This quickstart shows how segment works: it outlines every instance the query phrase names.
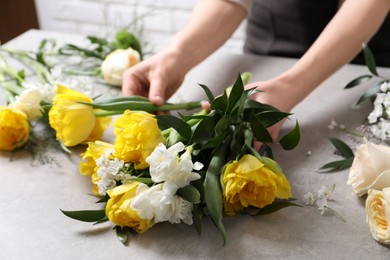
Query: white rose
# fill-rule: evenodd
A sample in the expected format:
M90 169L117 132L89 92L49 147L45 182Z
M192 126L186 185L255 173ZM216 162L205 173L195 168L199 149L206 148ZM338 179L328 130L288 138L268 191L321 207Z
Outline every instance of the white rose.
M347 184L351 186L354 193L355 193L359 196L366 194L369 189L376 189L380 190L386 187L390 187L390 147L382 145L378 145L371 143L367 142L367 143L360 145L357 149L353 163L349 173Z
M126 49L118 49L114 51L107 55L104 61L102 62L101 67L102 74L105 81L110 84L120 86L122 83L122 75L125 70L135 65L140 62L140 54L136 51L131 48Z
M137 211L138 215L143 219L154 220L155 223L167 221L171 223L179 223L182 221L187 224L192 225L192 203L191 203L176 195L172 195L168 193L163 190L163 184L158 184L149 188L146 184L140 184L137 189L136 195L131 203L131 208Z
M379 190L370 189L368 192L368 196L365 204L366 220L369 225L371 233L374 239L386 245L390 245L390 230L389 226L390 222L390 186L381 191Z
M40 89L34 88L30 88L32 89L27 89L22 92L10 106L10 107L21 110L22 111L27 115L29 120L35 120L39 119L42 115L43 111L43 109L41 106L41 102L44 98L44 94Z

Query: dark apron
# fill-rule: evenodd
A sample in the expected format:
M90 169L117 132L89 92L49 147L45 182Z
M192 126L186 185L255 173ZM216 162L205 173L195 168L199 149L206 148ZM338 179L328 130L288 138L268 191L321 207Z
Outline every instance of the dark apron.
M248 19L247 36L244 48L244 52L249 53L288 57L300 58L318 37L337 11L338 4L338 0L254 0L250 15ZM385 66L390 67L390 17L387 16L384 23L378 32L371 40L368 45L373 52L378 66ZM351 63L364 64L364 59L361 52Z

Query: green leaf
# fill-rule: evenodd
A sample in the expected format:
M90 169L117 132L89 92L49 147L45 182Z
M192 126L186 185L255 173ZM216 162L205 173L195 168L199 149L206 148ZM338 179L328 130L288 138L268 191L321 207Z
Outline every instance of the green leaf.
M386 82L388 80L383 80L372 86L360 97L357 103L357 105L358 105L369 99L376 97L376 94L380 91L380 87L382 83Z
M215 132L218 136L219 135L223 133L228 130L230 124L229 123L229 117L228 115L224 115L217 123L215 126Z
M258 113L255 115L263 124L267 128L279 122L285 118L291 115L291 113L282 112L280 111L271 110L269 111L265 111Z
M219 178L220 172L225 162L225 157L226 149L224 145L219 146L211 160L211 161L207 170L204 182L205 194L205 200L208 212L213 222L221 234L223 239L224 246L226 242L226 233L225 228L222 221L223 213L222 191L221 190Z
M354 154L352 150L346 143L339 139L334 137L330 137L329 139L330 141L336 149L341 155L343 157L347 159L350 158L354 157Z
M115 229L118 240L123 244L125 244L127 242L128 238L128 231L126 227L116 226L115 225Z
M320 167L320 168L318 171L318 172L323 173L328 173L337 171L341 171L349 168L352 166L353 160L355 158L349 158L343 160L335 161L328 163Z
M205 92L206 96L208 97L209 101L210 102L214 101L215 97L214 99L214 96L210 90L207 86L202 84L198 84Z
M297 120L294 128L290 132L285 135L280 139L279 144L281 145L284 150L291 150L297 146L300 140L300 128L298 122Z
M65 211L61 210L62 213L69 217L80 221L87 222L95 222L103 219L106 215L105 210L92 210L72 211Z
M244 87L241 76L239 73L234 84L229 95L228 100L228 108L227 113L229 113L230 114L233 109L233 108L240 99L244 92Z
M193 132L192 134L190 143L193 143L207 139L213 136L214 121L214 117L204 117L198 124L193 127Z
M264 207L260 209L258 208L248 208L247 207L246 212L253 216L264 215L273 213L279 210L290 206L293 206L302 207L298 204L294 203L292 199L286 200L275 199L275 201L271 204Z
M279 175L281 175L285 176L280 166L277 162L272 159L265 156L261 156L260 159L264 165L265 165L272 171Z
M200 199L201 199L200 193L195 187L191 185L188 185L184 187L179 189L177 192L182 198L194 204L196 204L200 203Z
M166 129L166 127L171 127L177 131L184 139L188 140L191 138L191 134L192 134L191 128L187 123L176 117L171 115L159 115L157 116L156 117L158 122L159 128L160 126L164 129Z
M349 82L344 88L345 89L349 89L359 85L371 79L374 76L368 75L364 75L360 76Z
M109 200L109 196L107 193L106 195L100 198L96 203L104 203L108 201Z
M271 142L272 144L273 140L272 137L265 126L263 124L253 113L253 110L252 113L250 121L250 125L255 138L256 138L257 141L264 143Z
M365 61L366 64L371 73L377 76L378 76L378 72L377 74L375 59L373 54L367 45L367 44L364 43L363 46L363 50Z
M201 235L202 231L201 221L203 217L203 215L202 210L199 205L194 205L193 214L193 224L199 236Z
M220 96L215 99L211 102L211 110L213 110L226 111L227 109L228 103L228 99L226 91L224 91L223 95Z
M228 132L225 132L210 139L205 142L201 149L202 150L209 149L213 149L221 144L225 139L228 136Z

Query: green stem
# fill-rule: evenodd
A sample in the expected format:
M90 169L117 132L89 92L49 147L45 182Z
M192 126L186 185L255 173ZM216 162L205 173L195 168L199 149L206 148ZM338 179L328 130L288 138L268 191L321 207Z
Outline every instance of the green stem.
M347 222L344 217L335 210L332 208L328 206L326 207L330 210L344 222L346 223Z

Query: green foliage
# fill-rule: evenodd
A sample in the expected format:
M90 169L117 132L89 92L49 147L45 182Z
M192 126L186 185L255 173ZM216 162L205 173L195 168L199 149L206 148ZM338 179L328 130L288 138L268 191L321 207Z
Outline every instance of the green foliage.
M329 139L330 141L336 149L337 151L344 159L342 160L333 161L325 164L323 166L322 165L318 171L322 173L327 173L344 170L350 168L354 159L354 154L352 150L346 143L339 139L334 137L330 137Z

